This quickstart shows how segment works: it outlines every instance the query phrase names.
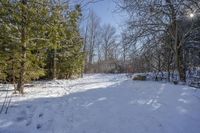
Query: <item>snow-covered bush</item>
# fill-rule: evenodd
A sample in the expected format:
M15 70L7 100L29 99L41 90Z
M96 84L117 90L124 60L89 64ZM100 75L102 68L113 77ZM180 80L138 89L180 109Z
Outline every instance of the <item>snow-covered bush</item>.
M190 86L197 87L195 88L200 88L200 67L194 67L196 68L192 68L188 70L186 74L187 74L187 84Z
M137 73L133 74L132 79L135 80L145 80L162 81L169 81L174 83L175 84L179 84L179 75L177 71L171 72L170 71L170 76L168 72L163 71L161 72L153 72L141 73ZM191 68L187 70L186 75L186 84L193 87L200 88L200 67L194 67L196 68Z

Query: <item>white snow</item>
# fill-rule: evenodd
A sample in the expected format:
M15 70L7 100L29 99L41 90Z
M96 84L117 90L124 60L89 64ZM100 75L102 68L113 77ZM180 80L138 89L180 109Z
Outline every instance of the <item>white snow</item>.
M83 79L69 80L43 81L34 82L32 87L27 87L25 90L26 94L23 96L14 96L7 114L4 113L0 114L0 133L200 133L200 90L191 87L180 85L174 85L169 83L149 81L134 81L125 77L125 75L99 74L95 74L93 75L85 75ZM0 105L2 105L5 96L5 92L0 92Z

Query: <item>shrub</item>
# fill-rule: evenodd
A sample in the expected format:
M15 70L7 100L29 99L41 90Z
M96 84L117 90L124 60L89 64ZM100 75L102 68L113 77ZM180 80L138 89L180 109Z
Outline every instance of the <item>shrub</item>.
M144 75L135 75L133 78L133 80L139 80L143 81L146 80L146 76Z

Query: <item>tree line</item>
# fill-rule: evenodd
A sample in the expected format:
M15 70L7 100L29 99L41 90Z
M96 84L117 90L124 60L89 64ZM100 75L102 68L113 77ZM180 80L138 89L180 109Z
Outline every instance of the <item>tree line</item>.
M86 54L85 63L86 61L85 72L155 72L157 76L160 73L167 72L167 81L176 80L186 81L186 76L190 69L200 67L200 31L199 33L200 25L200 3L196 0L177 0L179 1L167 0L144 1L138 0L133 1L131 0L119 0L116 2L119 10L125 12L126 16L124 25L121 33L116 33L116 28L110 25L102 25L100 19L92 10L90 13L83 31L84 41L84 50Z
M81 22L83 15L82 7L90 3L96 2L95 0L87 2L83 0L81 4L70 5L70 1L52 0L0 0L0 78L1 82L10 82L14 84L19 92L23 93L24 84L30 81L38 79L66 79L79 76L83 73L96 73L109 72L113 73L120 72L150 72L154 71L157 73L168 72L168 81L172 80L173 74L178 73L181 81L186 81L187 71L191 68L200 66L200 3L196 0L179 0L175 1L171 0L133 0L120 0L116 1L119 10L126 14L124 27L121 33L113 26L109 24L102 24L99 17L91 10L84 22Z
M0 78L1 82L10 82L16 85L16 90L23 94L24 84L30 81L38 79L55 79L60 78L65 79L80 75L83 70L84 53L82 49L83 45L83 40L79 32L80 18L82 14L80 5L76 5L71 7L68 2L55 1L49 0L1 0L0 3Z
M121 56L120 51L121 53L120 37L118 32L117 31L116 27L110 24L103 24L100 19L97 15L93 10L90 10L88 17L82 29L82 33L84 38L84 50L86 54L85 59L85 72L88 73L107 73L122 72L121 70L120 72L121 65L119 64Z

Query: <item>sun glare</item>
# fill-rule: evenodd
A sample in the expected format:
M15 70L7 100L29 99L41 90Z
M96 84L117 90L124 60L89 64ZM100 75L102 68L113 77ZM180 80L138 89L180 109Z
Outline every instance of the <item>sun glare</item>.
M193 18L194 16L193 12L192 14L191 12L190 17Z

